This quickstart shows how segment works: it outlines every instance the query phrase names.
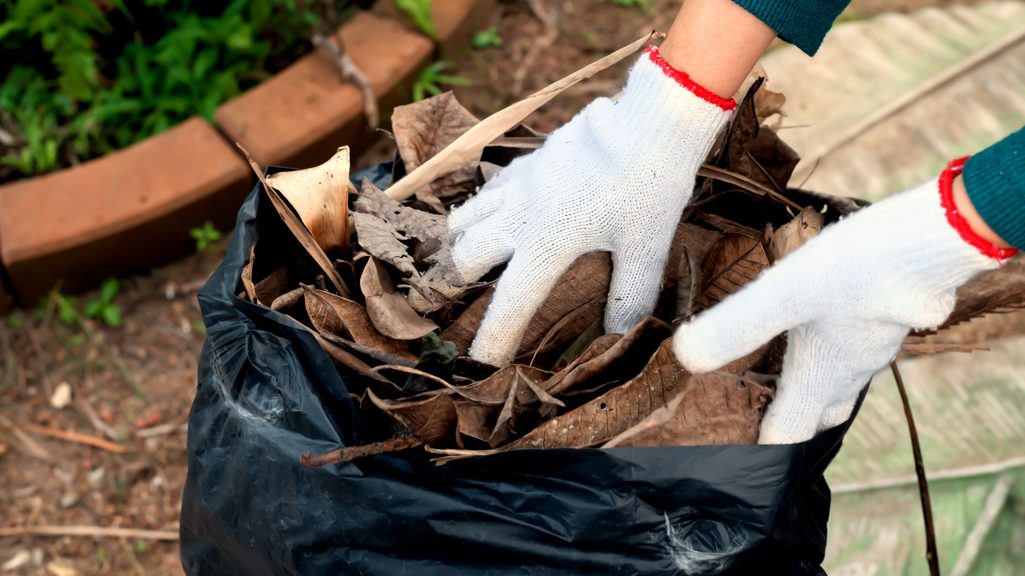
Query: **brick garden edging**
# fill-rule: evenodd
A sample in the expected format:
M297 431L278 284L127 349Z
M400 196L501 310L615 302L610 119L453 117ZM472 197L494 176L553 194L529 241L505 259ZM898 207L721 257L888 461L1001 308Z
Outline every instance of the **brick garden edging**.
M10 303L32 305L56 284L69 293L89 289L105 278L147 269L189 254L195 246L187 231L211 219L220 230L232 227L237 209L255 179L234 149L233 141L241 141L261 164L313 165L330 155L338 146L348 144L357 151L369 141L359 88L339 81L336 65L319 51L312 51L269 80L220 106L214 116L220 132L200 118L192 118L169 130L111 154L65 170L0 186L0 313L6 312ZM437 53L452 54L489 20L496 0L432 0L439 39L437 44L377 11L357 13L336 32L352 61L366 73L383 111L407 101L412 81Z

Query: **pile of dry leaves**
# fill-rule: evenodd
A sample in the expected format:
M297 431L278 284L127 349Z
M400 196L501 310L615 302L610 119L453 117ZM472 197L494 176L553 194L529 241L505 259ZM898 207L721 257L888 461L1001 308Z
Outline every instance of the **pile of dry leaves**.
M357 406L357 444L323 455L303 455L303 462L311 467L378 453L423 447L440 461L514 449L755 443L764 408L771 401L785 343L784 336L714 374L691 376L676 362L670 348L672 326L724 299L839 217L860 208L854 201L786 188L798 157L776 134L771 121L780 117L784 97L764 89L760 80L753 85L701 171L694 197L676 231L656 313L626 334L602 334L602 319L612 266L608 253L590 253L577 260L533 317L513 364L499 369L472 361L465 355L487 308L500 268L473 286L452 286L445 273L449 258L444 215L449 207L462 202L514 158L540 146L544 138L523 126L514 127L416 192L415 200L400 204L366 180L358 193L349 183L348 151L344 148L323 165L305 170L277 172L267 177L253 164L280 219L268 223L241 276L242 298L287 314L308 328L338 368ZM392 121L397 153L393 174L397 180L430 159L479 122L450 93L396 109ZM991 299L965 303L950 323L1012 303Z

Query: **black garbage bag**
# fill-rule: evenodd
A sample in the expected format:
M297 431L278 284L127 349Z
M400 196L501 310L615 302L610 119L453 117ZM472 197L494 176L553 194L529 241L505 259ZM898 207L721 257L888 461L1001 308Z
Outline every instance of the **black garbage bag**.
M830 493L822 474L838 450L849 423L824 432L806 443L783 446L716 446L514 451L435 466L419 455L380 455L311 470L299 464L302 452L322 453L352 441L354 410L344 379L308 332L288 316L237 298L239 274L256 239L278 220L259 187L243 203L225 260L198 296L207 330L188 433L188 471L181 512L181 560L188 575L273 574L449 575L822 574ZM369 175L383 188L389 172L381 166Z

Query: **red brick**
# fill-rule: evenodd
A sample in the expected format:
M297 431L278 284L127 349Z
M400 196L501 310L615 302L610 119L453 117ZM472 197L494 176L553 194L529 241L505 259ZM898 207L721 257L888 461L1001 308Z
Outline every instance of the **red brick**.
M59 283L64 291L76 291L91 288L107 277L145 269L194 251L194 243L187 231L209 219L223 230L231 228L240 202L252 184L249 169L215 129L202 119L193 118L163 133L112 154L66 170L0 186L0 258L9 275L16 298L25 305L34 305L40 296Z
M341 145L351 145L355 154L370 136L363 113L362 93L353 83L342 81L336 66L324 52L316 51L301 59L274 77L219 107L215 115L217 123L229 137L241 143L262 164L282 164L301 167L320 164ZM359 12L342 26L338 33L350 58L365 72L378 99L381 112L385 114L395 105L407 101L411 84L434 50L431 41L391 20L368 12Z

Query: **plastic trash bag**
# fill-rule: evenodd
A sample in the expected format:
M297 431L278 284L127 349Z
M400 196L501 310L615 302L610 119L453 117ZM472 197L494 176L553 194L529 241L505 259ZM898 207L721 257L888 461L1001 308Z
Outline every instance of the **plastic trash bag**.
M280 574L443 575L821 574L831 493L822 474L839 449L849 423L824 432L806 443L783 446L718 446L516 451L435 466L422 455L381 455L317 469L308 469L298 462L301 452L324 453L352 440L354 409L344 379L308 332L286 315L238 299L239 275L252 246L262 234L288 235L258 187L242 205L225 260L198 295L208 333L201 357L197 392L188 423L188 468L181 513L181 560L188 575ZM369 176L382 188L388 184L390 166L383 165L353 177Z

